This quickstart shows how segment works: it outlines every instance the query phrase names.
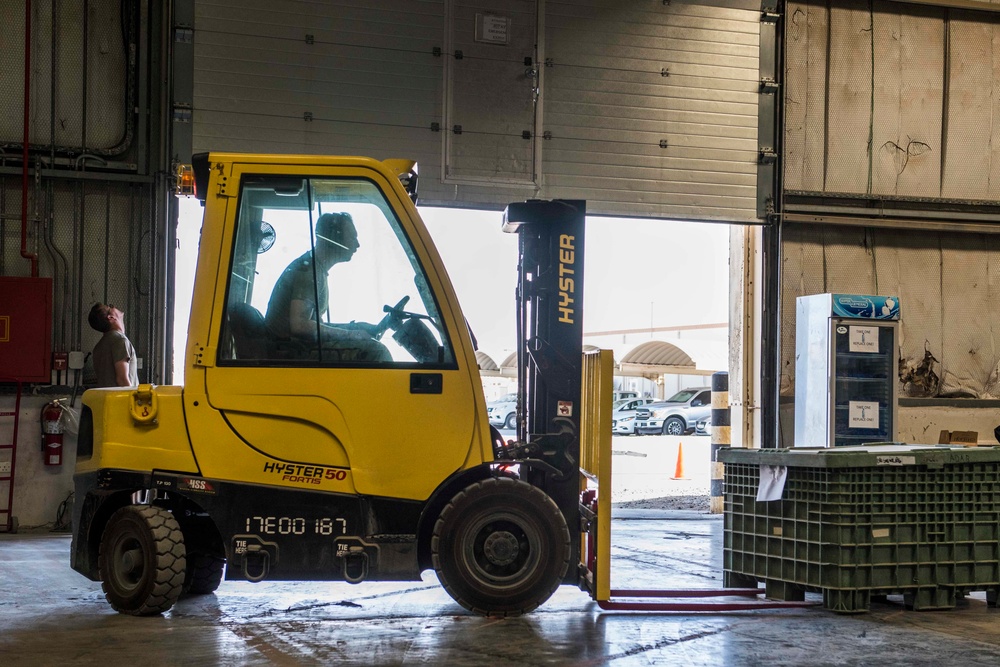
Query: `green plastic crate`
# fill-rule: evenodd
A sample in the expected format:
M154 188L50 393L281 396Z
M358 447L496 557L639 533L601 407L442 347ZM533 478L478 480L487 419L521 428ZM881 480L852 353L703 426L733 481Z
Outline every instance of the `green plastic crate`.
M724 580L728 587L764 580L770 598L801 599L806 591L823 592L825 607L843 613L867 611L871 597L903 593L906 604L916 609L944 609L954 607L956 595L983 589L994 606L1000 589L1000 448L881 444L852 447L769 450L722 449L717 457L725 464ZM780 501L756 502L761 465L786 466L787 474Z

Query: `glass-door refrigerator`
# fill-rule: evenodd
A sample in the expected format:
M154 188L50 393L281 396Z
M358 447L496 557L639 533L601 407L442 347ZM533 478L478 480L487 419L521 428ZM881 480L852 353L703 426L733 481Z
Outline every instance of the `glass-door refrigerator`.
M848 295L827 293L798 297L796 301L796 338L794 447L828 447L894 441L897 433L897 331L899 316L899 299L893 296Z

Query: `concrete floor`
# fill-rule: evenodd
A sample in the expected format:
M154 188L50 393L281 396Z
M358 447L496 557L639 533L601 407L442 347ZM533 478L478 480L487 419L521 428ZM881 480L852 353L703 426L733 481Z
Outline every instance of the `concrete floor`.
M429 573L422 582L349 584L224 582L215 595L184 598L162 617L136 618L116 614L105 602L98 583L88 581L69 568L69 536L63 533L0 534L0 665L104 665L311 665L667 665L988 665L995 667L1000 657L1000 611L988 609L980 594L948 612L916 612L904 610L901 598L873 604L870 614L839 616L820 608L703 614L603 612L584 593L564 586L543 607L522 618L495 620L473 616L452 601ZM693 513L622 511L613 523L613 587L656 588L721 587L721 517Z

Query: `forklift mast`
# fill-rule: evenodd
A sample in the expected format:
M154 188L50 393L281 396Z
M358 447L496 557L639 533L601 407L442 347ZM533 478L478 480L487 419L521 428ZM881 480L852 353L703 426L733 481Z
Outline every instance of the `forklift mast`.
M582 369L584 228L586 202L582 200L531 200L510 204L504 212L503 231L519 234L519 260L516 298L518 397L517 443L523 443L527 459L541 463L527 466L527 480L547 492L561 509L574 536L579 529L579 478Z

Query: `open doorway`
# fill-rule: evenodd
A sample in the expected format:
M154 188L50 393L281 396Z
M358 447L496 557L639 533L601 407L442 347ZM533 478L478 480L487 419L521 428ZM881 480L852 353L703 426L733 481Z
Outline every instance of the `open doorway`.
M725 370L728 346L729 282L729 225L591 216L587 218L584 296L584 345L612 349L621 374L615 378L615 389L626 395L660 401L686 389L708 386L712 370ZM423 207L419 211L438 249L481 352L495 362L497 373L483 373L486 401L500 399L516 389L516 377L502 368L515 350L515 293L517 270L517 236L501 231L502 212ZM641 507L669 506L696 509L708 504L710 482L710 437L692 432L695 424L687 424L683 434L615 435L615 501ZM188 323L203 209L196 199L180 199L179 208L174 335L174 384L183 384ZM633 350L652 343L688 350L720 350L702 357L710 360L686 373L682 367L622 363ZM683 463L683 475L677 475L679 463Z

